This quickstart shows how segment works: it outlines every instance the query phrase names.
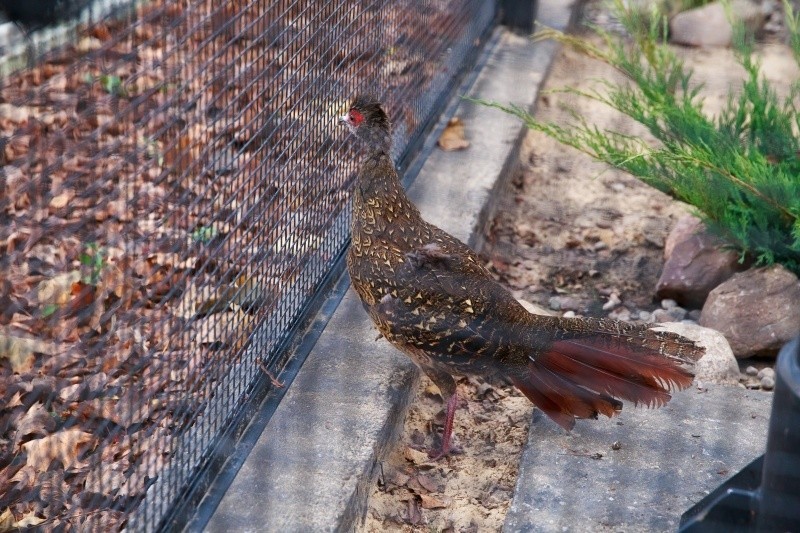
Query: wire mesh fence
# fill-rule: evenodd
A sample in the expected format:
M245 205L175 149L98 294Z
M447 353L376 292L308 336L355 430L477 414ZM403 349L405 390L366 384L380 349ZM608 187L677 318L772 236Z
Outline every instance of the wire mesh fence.
M0 91L0 530L29 527L73 530L157 530L230 421L264 379L274 387L287 358L285 346L308 305L347 245L349 189L357 160L335 120L355 91L370 90L385 98L394 114L396 159L401 160L418 141L494 20L495 4L481 0L343 0L331 1L201 0L97 1L84 8L81 20L43 31L64 44L47 48L39 30L27 36L8 25ZM24 47L27 67L11 57Z

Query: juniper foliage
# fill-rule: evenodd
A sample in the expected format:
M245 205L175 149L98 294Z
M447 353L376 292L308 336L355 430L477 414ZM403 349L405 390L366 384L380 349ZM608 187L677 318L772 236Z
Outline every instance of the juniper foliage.
M787 98L780 98L761 73L753 42L741 25L735 25L735 54L746 73L741 90L730 94L722 112L715 116L705 113L698 85L693 82L691 71L664 41L666 17L650 16L645 20L616 0L613 9L630 36L623 37L595 27L604 42L600 47L578 37L547 29L537 32L537 39L556 39L612 66L634 83L620 83L604 80L589 92L567 87L564 91L600 101L647 127L657 143L597 127L575 112L571 124L558 124L539 121L523 109L494 102L480 102L518 116L531 129L538 130L599 160L630 173L662 191L695 207L698 215L741 253L742 260L753 259L757 265L779 263L800 274L800 114L798 110L800 82L796 82ZM791 47L795 60L800 64L800 18L786 0L784 6Z

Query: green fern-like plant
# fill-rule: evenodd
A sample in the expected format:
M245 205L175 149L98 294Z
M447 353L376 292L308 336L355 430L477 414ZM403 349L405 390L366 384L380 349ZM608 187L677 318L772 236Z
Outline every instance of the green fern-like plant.
M480 102L517 116L531 129L538 130L599 160L630 173L669 195L694 206L705 222L741 251L742 258L750 257L758 264L779 263L800 274L800 115L797 105L800 85L796 85L787 98L781 100L760 73L760 64L753 51L753 45L740 24L735 33L737 58L746 71L741 92L730 96L724 109L716 118L706 114L691 72L663 40L665 18L652 16L647 23L616 0L613 10L631 36L629 40L596 28L603 41L602 46L596 46L579 37L547 29L537 32L538 39L556 39L612 66L634 83L626 84L603 81L591 91L563 90L603 102L647 127L657 142L649 143L639 138L601 129L575 113L571 124L556 124L539 121L522 109L493 102ZM794 57L800 64L800 19L787 0L784 4Z

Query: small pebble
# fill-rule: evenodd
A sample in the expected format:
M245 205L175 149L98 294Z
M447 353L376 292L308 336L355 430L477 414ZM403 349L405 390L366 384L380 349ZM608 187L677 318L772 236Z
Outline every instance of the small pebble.
M687 312L684 308L677 306L670 308L666 311L677 321L681 321L687 316Z
M757 377L760 379L766 377L774 379L775 375L775 373L774 369L769 367L765 367L757 373Z
M696 322L699 322L701 314L701 310L699 310L695 309L688 312L688 318Z
M745 370L745 374L749 376L757 376L759 372L757 368L753 366L748 366Z
M550 298L549 305L552 310L559 310L563 311L572 310L578 310L580 307L580 302L576 298L569 296L555 296Z
M673 299L665 299L661 301L661 307L666 310L668 310L677 307L677 302Z
M619 441L614 441L616 442L612 443L611 448L613 450L620 450L622 446L621 442Z
M631 321L631 312L627 308L623 307L619 307L609 312L608 317L615 320L626 321Z
M762 389L767 390L771 390L775 387L775 382L774 378L766 376L761 378L760 383Z
M563 313L563 315L564 318L572 318L576 317L576 315L575 311L569 310Z
M609 311L615 308L622 303L617 293L613 293L609 296L609 300L601 307L605 311Z
M625 191L626 187L623 183L616 182L611 185L612 190L616 192L621 192Z
M674 322L676 321L675 317L670 314L669 311L662 309L657 309L652 313L652 317L654 321L659 323L668 322Z
M644 311L639 311L638 318L640 321L647 322L651 322L653 318L651 313L643 310Z
M612 222L609 220L604 219L600 219L596 221L596 226L602 229L610 229L612 226Z
M593 246L594 251L600 251L608 248L608 246L605 242L601 241L597 241Z

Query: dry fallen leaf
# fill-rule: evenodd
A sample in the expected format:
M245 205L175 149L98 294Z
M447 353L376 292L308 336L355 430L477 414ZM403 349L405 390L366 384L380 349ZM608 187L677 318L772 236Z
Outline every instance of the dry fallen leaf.
M25 443L21 446L27 454L27 464L39 472L47 471L53 459L59 460L67 470L76 467L83 467L79 457L89 443L94 440L94 436L77 428L71 428L59 431L51 435Z
M67 304L73 298L73 284L81 280L81 272L76 270L71 272L59 274L50 279L42 280L37 287L37 297L40 305L53 304L60 306Z
M249 337L250 327L254 321L253 316L237 308L233 311L213 314L196 320L186 332L186 345L190 346L199 344L204 345L224 346L229 347L236 351L242 347Z
M67 189L61 193L51 199L49 205L53 209L60 209L66 207L69 203L75 196L75 191L71 189Z
M422 474L416 476L417 482L426 490L430 492L439 492L439 488L436 482L431 478Z
M55 421L53 417L47 410L42 403L37 402L31 406L29 410L15 423L16 431L15 440L18 444L24 437L31 435L47 435L55 429Z
M439 147L444 151L455 151L464 149L468 147L470 143L465 136L465 127L463 121L457 117L453 117L449 121L438 141Z
M412 499L407 500L407 516L406 521L412 525L418 525L422 523L423 519L420 508L419 504L415 498L410 498Z
M0 359L5 358L9 360L13 372L18 373L22 373L29 372L33 367L35 360L34 353L42 353L48 355L54 355L56 352L56 344L42 341L41 340L13 335L7 330L0 328Z
M5 405L6 409L11 409L18 406L22 405L22 400L21 402L22 394L21 390L14 393L6 406Z
M404 457L409 461L413 463L418 465L422 464L427 463L429 459L427 455L423 452L407 447L404 452Z
M83 37L78 41L77 50L83 53L87 53L93 51L98 50L102 47L102 43L99 39L92 37Z
M10 531L15 528L15 518L10 508L7 508L0 513L0 532Z
M10 481L14 482L20 490L29 490L36 486L37 475L35 470L31 466L25 465L16 472L14 476L10 478Z
M34 511L22 516L20 520L13 524L13 527L22 529L23 528L39 525L46 520L40 517L35 516Z
M421 507L425 509L440 509L448 507L451 503L445 499L440 499L435 497L428 494L420 494L419 496L421 501L420 502Z

